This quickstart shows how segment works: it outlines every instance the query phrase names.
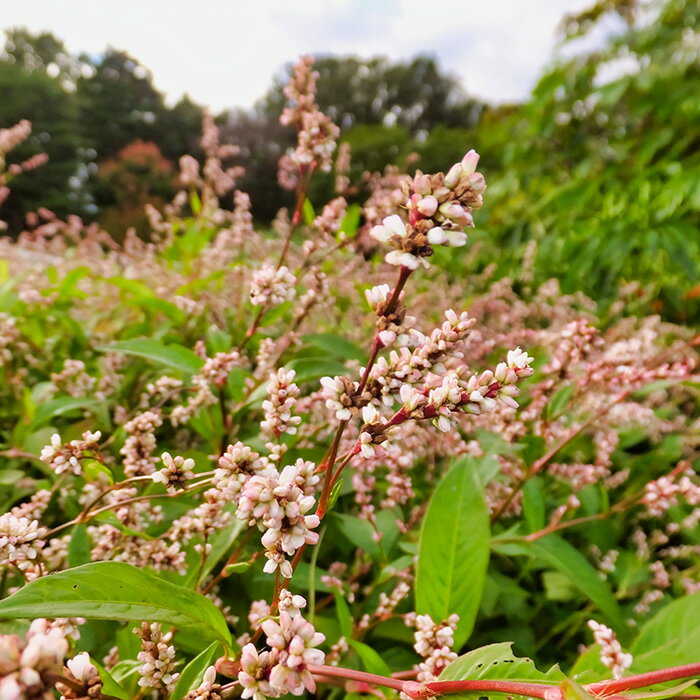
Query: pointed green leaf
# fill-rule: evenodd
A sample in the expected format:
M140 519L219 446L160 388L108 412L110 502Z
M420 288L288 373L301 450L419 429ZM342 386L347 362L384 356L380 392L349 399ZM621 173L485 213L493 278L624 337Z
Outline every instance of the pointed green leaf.
M112 676L106 669L91 656L90 660L97 670L102 682L102 692L103 696L115 697L121 700L129 700L129 696L125 690Z
M119 341L109 345L97 347L100 352L116 352L145 358L166 366L172 367L188 374L196 374L205 362L197 354L182 345L172 344L167 345L160 341L151 339L134 339L130 340Z
M31 619L41 617L83 617L89 619L145 621L161 622L190 630L208 642L218 640L230 645L231 637L224 617L211 601L202 595L164 580L151 573L121 562L95 562L53 574L34 580L0 603L0 619Z
M628 627L624 616L616 600L607 583L600 578L598 573L585 556L565 540L556 535L550 534L527 544L536 556L545 561L548 565L566 575L575 587L587 598L596 604L607 621L615 630L623 643L629 638Z
M205 672L214 662L220 654L220 643L214 642L205 649L185 666L180 675L171 697L171 700L180 700L185 697L187 693L201 685Z
M585 688L574 681L570 679L565 679L560 685L561 692L565 700L594 700L594 696L589 693Z
M489 560L490 538L489 517L473 458L458 461L438 485L430 501L421 531L416 580L416 611L420 614L429 614L436 623L442 621L455 612L461 618L455 634L455 645L458 649L471 634L482 595Z
M512 650L512 642L502 642L475 649L459 657L445 668L439 677L439 681L456 680L476 680L485 679L547 684L557 684L566 678L557 665L545 672L539 671L531 658L513 656ZM461 694L452 697L466 697L470 695L485 696L484 691L472 694Z
M100 400L91 398L79 397L62 397L42 404L38 407L31 426L35 428L61 415L77 410L90 408L101 402Z
M634 657L633 668L637 673L665 667L700 662L700 591L693 594L677 599L664 607L643 625L630 650Z
M366 671L369 673L385 676L391 676L391 670L382 657L378 652L368 645L359 641L348 637L347 640L349 644L356 652L360 658Z

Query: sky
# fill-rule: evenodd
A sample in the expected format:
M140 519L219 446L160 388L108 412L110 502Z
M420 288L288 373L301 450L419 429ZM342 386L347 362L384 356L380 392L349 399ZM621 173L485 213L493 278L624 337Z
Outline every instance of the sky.
M74 53L100 54L108 45L127 51L153 72L154 82L172 104L185 92L194 100L217 111L229 107L249 107L261 97L284 65L304 53L355 54L361 56L384 55L394 59L407 59L419 52L435 55L442 69L459 77L468 93L497 103L525 99L555 48L557 24L565 13L578 11L592 4L592 0L350 0L23 0L19 2L0 0L2 29L23 26L34 32L50 30Z

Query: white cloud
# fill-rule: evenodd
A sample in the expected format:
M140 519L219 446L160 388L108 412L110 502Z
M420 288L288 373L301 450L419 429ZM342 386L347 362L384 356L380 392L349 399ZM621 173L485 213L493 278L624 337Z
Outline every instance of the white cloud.
M353 53L363 56L382 54L394 58L407 58L421 51L436 55L442 67L460 76L469 92L498 102L525 98L551 53L555 40L555 29L563 13L587 7L589 0L439 0L430 4L411 0L279 0L201 0L197 3L187 0L30 0L5 4L2 15L3 28L23 25L33 31L48 30L65 41L70 51L97 54L108 45L129 51L153 72L156 85L174 102L183 92L216 110L229 106L249 106L266 91L273 76L283 65L303 53Z

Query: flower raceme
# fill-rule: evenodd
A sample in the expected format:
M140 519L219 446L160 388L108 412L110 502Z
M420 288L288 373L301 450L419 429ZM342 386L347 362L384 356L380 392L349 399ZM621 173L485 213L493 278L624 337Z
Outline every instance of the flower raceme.
M427 258L433 254L433 246L438 245L457 247L465 245L468 238L462 228L474 226L472 211L481 207L483 203L482 195L486 187L483 175L475 171L480 156L471 149L459 163L454 164L447 174L426 175L419 171L405 182L403 189L407 199L405 205L408 212L408 223L396 214L385 217L382 222L371 229L372 236L380 242L390 244L394 249L385 256L387 263L415 270L419 265L430 267Z
M243 688L242 697L246 699L262 700L266 697L275 698L287 693L300 696L307 690L314 693L317 684L307 666L323 664L325 657L324 651L315 648L325 640L325 636L315 631L314 627L298 613L293 615L283 609L277 620L269 618L262 622L261 627L270 650L261 652L251 643L244 645L241 656L241 670L238 675L238 680Z

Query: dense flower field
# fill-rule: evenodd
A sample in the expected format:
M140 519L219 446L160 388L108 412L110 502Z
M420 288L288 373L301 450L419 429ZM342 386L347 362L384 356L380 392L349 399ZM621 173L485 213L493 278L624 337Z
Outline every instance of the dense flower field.
M696 336L690 328L626 314L629 286L602 319L594 302L581 294L565 295L550 281L521 298L508 281L470 275L467 235L488 192L475 151L436 174L404 175L395 168L373 178L371 197L362 205L347 203L349 150L335 151L338 128L316 107L313 62L302 58L287 89L282 123L297 130L298 144L280 160L279 182L296 194L294 211L280 210L272 232L254 229L248 195L235 188L242 169L205 114L201 144L207 159L182 158L179 193L163 212L150 208L151 240L129 234L121 245L99 227L38 210L18 240L0 240L0 500L0 699L53 697L272 698L308 692L331 696L518 695L537 698L670 697L685 693L700 673L700 482L694 469L700 438ZM42 162L12 163L11 152L32 128L23 123L0 132L0 201L15 176ZM317 212L306 195L317 171L334 172L336 197Z

